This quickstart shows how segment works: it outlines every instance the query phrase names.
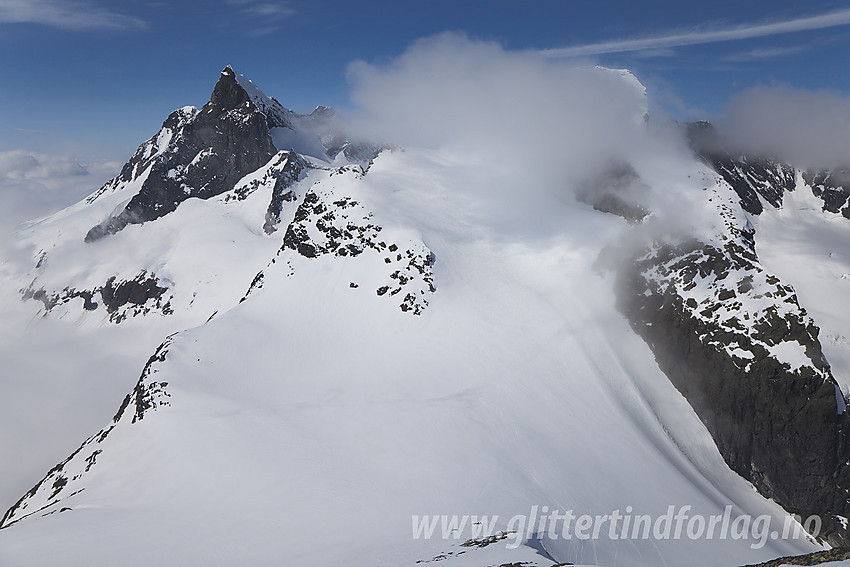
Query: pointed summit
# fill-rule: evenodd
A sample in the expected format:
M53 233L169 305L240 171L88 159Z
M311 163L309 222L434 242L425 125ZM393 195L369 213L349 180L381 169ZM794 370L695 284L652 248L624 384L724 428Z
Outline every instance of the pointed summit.
M209 101L200 111L177 110L164 122L162 130L142 147L125 167L127 171L145 172L146 176L139 191L117 215L111 216L89 230L85 238L88 243L124 229L128 224L136 224L156 219L174 211L180 203L191 197L207 199L231 189L240 178L267 163L277 152L269 131L271 124L280 125L277 114L270 113L269 109L282 113L287 110L271 99L267 102L249 92L241 85L240 76L228 65L222 72Z
M277 127L293 128L294 112L286 108L274 98L267 95L252 81L234 70L229 64L222 72L218 83L215 88L210 103L214 102L228 109L236 108L246 100L250 100L256 108L266 116L267 125L269 129Z
M254 83L228 65L221 71L208 102L199 110L189 107L177 110L166 119L160 132L142 145L124 167L121 175L107 183L94 199L105 192L134 183L142 186L120 211L114 212L90 229L85 237L85 242L93 242L122 230L129 225L151 221L171 213L188 198L209 199L232 189L242 177L268 163L280 148L323 159L333 159L340 153L350 162L365 164L375 157L380 148L365 143L353 144L344 136L333 133L333 110L321 106L311 115L298 115L261 91ZM288 175L295 180L306 162L292 160ZM273 218L280 203L269 208Z
M227 65L222 71L212 93L209 103L203 107L205 111L216 116L228 111L235 110L250 102L253 106L252 110L257 110L265 116L268 128L283 127L292 129L293 125L292 120L295 113L284 107L275 99L266 95L250 80L243 75L236 72L231 65Z
M209 103L210 111L214 110L220 112L236 109L250 99L249 95L243 87L239 84L236 73L229 64L221 72L220 77L213 90Z

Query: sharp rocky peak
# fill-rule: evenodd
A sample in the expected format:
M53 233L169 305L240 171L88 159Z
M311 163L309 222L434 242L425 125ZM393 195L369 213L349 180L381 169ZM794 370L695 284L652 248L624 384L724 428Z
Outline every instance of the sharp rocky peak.
M369 163L381 148L365 142L355 142L336 132L333 125L334 111L327 107L319 107L310 115L296 114L265 94L252 82L228 65L223 69L208 101L200 110L187 106L174 112L166 119L160 131L141 146L116 177L87 199L90 204L107 195L132 187L135 193L123 207L90 229L85 237L86 242L93 242L122 230L129 225L151 221L175 211L182 202L190 198L210 199L232 189L240 179L270 162L279 153L298 153L330 160L342 154L341 161L362 164ZM300 167L285 174L287 184L296 178L307 162L296 158L291 161L291 168Z
M250 97L246 90L239 83L236 73L229 64L221 73L219 79L214 88L209 102L207 106L210 112L217 111L219 112L233 110L241 106L250 101Z
M169 116L159 133L142 145L124 168L128 178L106 184L114 190L143 177L140 189L122 210L90 229L84 240L91 242L122 230L127 226L154 220L174 211L180 203L191 197L208 199L231 189L239 179L267 163L278 152L270 134L271 127L284 126L288 111L275 101L267 97L228 66L222 72L208 103L198 112L181 109Z
M235 71L229 64L222 71L219 79L213 91L209 104L212 113L220 109L226 111L238 109L248 101L253 108L265 115L268 128L282 127L293 129L293 121L296 116L294 112L286 108L274 98L267 95L261 90L249 79Z

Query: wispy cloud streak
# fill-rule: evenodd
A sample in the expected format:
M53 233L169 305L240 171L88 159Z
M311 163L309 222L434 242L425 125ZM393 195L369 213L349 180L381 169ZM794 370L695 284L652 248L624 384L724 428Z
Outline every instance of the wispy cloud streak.
M142 29L147 27L147 23L142 19L118 13L92 2L84 0L0 0L0 23L13 24L27 23L44 25L73 31Z
M776 22L745 25L709 30L694 29L690 31L657 36L604 42L542 50L542 54L548 57L577 57L603 54L665 49L683 46L733 41L788 33L850 25L850 8L818 15Z
M242 16L256 25L260 21L262 25L247 33L248 37L261 37L274 33L280 29L280 22L295 15L297 11L286 1L277 0L273 1L257 0L225 0L227 4L236 7Z
M807 46L800 45L796 46L771 48L755 49L744 52L731 55L725 58L726 60L733 61L759 61L797 53L807 50Z

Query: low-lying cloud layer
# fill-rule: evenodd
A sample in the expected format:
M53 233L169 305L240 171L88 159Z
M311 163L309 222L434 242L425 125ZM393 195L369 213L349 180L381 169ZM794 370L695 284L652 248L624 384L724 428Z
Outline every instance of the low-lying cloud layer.
M722 134L731 141L733 148L742 153L773 157L801 168L827 169L850 166L850 97L835 93L814 91L792 88L764 88L747 90L731 102L727 115L717 120L718 127Z
M20 150L0 152L0 180L4 181L17 180L53 180L70 176L88 175L88 171L74 158L67 156L48 156Z
M95 190L120 168L117 162L99 160L83 165L74 156L60 155L49 155L20 150L0 152L0 228L51 212L72 204Z

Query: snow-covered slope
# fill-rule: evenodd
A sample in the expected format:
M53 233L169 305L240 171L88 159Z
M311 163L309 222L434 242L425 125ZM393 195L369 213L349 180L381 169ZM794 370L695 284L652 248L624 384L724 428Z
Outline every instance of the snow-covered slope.
M26 298L40 301L53 316L78 318L83 311L97 315L79 320L88 323L106 320L117 323L148 313L175 317L174 330L199 324L217 312L235 304L244 294L246 285L280 243L265 236L277 230L285 204L337 167L363 168L361 161L349 162L342 156L332 162L323 149L322 159L303 157L290 147L274 148L267 120L273 131L284 129L321 147L309 127L293 129L309 119L287 110L229 67L225 68L208 104L199 111L189 106L173 112L158 133L140 147L119 175L80 203L54 215L33 222L18 234L17 245L35 251L33 268L18 279Z
M846 315L846 309L850 302L850 249L847 245L850 240L850 223L840 215L822 211L823 202L816 198L809 187L799 177L796 191L787 194L782 208L767 211L758 218L756 227L759 235L758 252L762 262L783 279L793 282L798 296L820 327L823 349L835 375L845 392L850 391L850 320Z
M246 119L279 144L260 163L211 195L190 189L170 212L85 241L90 227L119 216L145 188L146 173L136 170L74 207L30 225L18 237L35 251L33 271L17 277L25 296L43 302L48 316L70 318L86 329L116 322L140 332L154 322L168 335L141 369L137 383L95 433L9 508L0 525L0 565L41 565L59 555L67 565L303 564L308 565L553 565L559 562L607 565L739 565L820 548L807 537L773 538L756 532L726 537L617 537L608 530L613 514L663 517L671 507L692 516L766 517L777 531L786 523L786 512L726 465L701 404L688 402L659 366L663 357L623 304L620 265L633 266L648 285L643 298L676 297L699 304L705 347L726 353L745 374L748 354L829 385L832 374L812 349L785 349L796 337L765 338L758 321L810 322L785 284L764 269L752 249L752 232L732 186L695 157L675 152L618 166L599 203L591 196L528 191L514 204L514 224L492 215L493 199L518 197L493 191L504 171L481 171L460 156L416 148L385 152L364 162L364 154L340 150L369 144L329 144L290 113L228 67L216 89L238 103L218 117ZM696 259L657 262L663 198L672 193L695 207L688 236L700 242ZM552 510L603 517L593 537L565 537L537 520ZM434 537L416 537L415 523L425 515L499 515L487 530L470 521L444 535L438 521ZM163 129L131 159L146 164L157 152L186 153ZM325 155L280 146L275 128L315 136ZM202 111L178 111L174 133L195 122ZM624 91L644 97L632 75L618 71ZM612 196L647 213L624 219ZM753 325L724 329L732 315L753 319ZM749 280L738 304L725 293ZM728 280L720 264L739 253ZM832 391L833 420L843 397ZM187 172L204 151L193 149ZM521 171L524 179L535 182L535 171Z

